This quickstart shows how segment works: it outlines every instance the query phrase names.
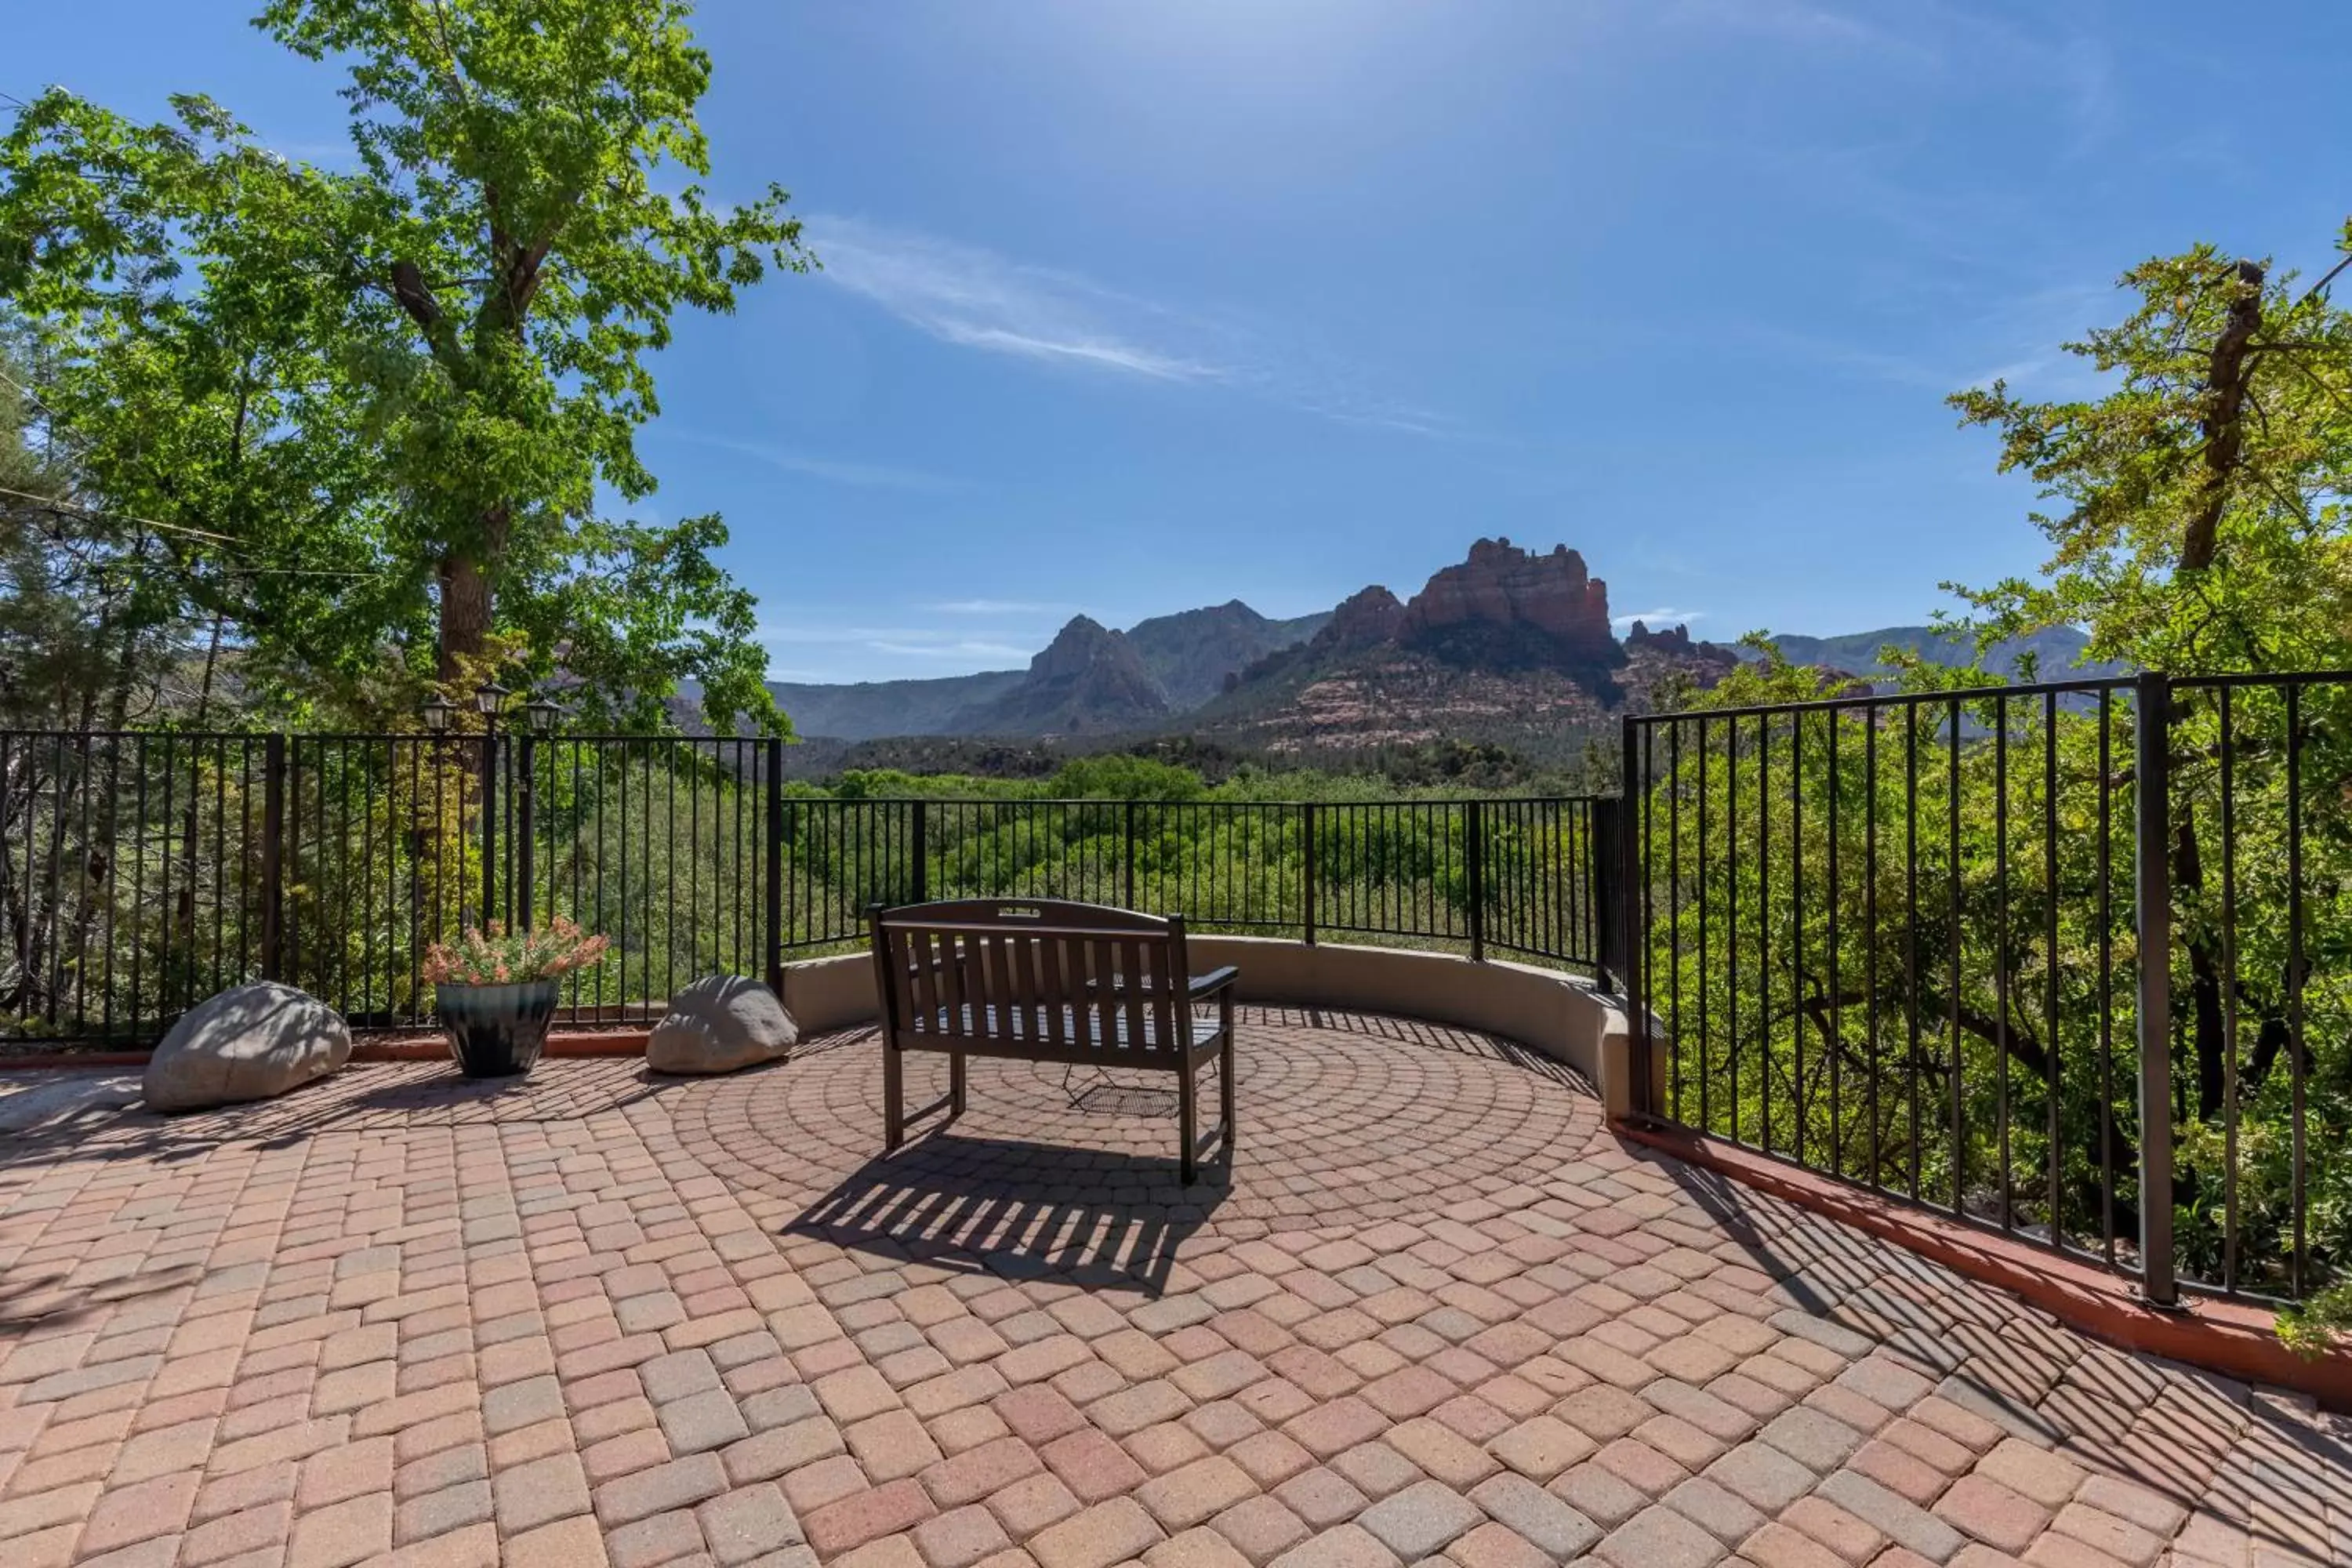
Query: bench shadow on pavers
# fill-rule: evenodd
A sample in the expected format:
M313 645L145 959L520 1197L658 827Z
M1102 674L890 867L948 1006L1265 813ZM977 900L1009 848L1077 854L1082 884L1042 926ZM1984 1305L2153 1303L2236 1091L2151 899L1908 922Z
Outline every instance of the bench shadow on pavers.
M1230 1151L1203 1161L1187 1187L1176 1158L972 1137L942 1129L912 1140L896 1152L871 1160L838 1183L786 1227L788 1233L965 1272L985 1271L1007 1278L1060 1277L1082 1286L1123 1287L1160 1294L1182 1243L1207 1224L1233 1189Z

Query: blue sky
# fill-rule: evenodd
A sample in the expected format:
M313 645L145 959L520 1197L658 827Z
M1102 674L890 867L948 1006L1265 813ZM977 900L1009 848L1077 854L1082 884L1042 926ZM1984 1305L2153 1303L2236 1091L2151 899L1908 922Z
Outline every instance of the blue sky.
M1996 375L2048 396L2093 387L2056 344L2116 312L2112 279L2134 260L2204 239L2310 271L2325 267L2352 198L2344 167L2352 6L2265 4L2257 26L2228 26L2210 4L1552 0L1437 5L1360 0L821 4L705 0L698 28L717 66L704 113L722 195L783 182L827 271L763 286L730 319L688 319L658 367L666 414L643 437L663 517L724 511L734 572L759 593L776 678L843 680L1015 666L1080 609L1111 625L1239 595L1270 615L1314 611L1373 581L1407 594L1482 533L1580 549L1621 613L1683 619L1717 637L1760 626L1828 634L1925 618L1943 580L1983 581L2039 563L2025 487L1993 475L1990 437L1956 429L1942 395ZM247 29L236 0L80 0L12 16L0 88L20 96L57 80L126 110L158 113L168 90L210 90L288 153L331 157L342 137L335 79Z

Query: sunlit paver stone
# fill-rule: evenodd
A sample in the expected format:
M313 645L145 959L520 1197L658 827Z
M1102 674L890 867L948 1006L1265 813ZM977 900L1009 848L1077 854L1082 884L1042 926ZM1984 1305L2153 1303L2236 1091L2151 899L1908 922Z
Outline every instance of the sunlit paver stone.
M1916 1258L1614 1140L1574 1074L1492 1038L1388 1018L1245 1010L1238 1152L1192 1190L1176 1184L1171 1092L1162 1082L1024 1064L976 1064L966 1118L882 1159L876 1047L863 1032L822 1040L793 1063L716 1080L657 1082L631 1062L550 1060L524 1083L468 1085L440 1066L365 1067L276 1102L174 1121L146 1116L120 1076L0 1073L0 1563L660 1563L930 1568L1445 1563L1496 1568L1584 1559L1632 1568L2163 1563L2181 1568L2352 1563L2352 1471L2338 1427L2289 1401L2120 1353ZM943 1063L915 1062L915 1100L943 1089Z

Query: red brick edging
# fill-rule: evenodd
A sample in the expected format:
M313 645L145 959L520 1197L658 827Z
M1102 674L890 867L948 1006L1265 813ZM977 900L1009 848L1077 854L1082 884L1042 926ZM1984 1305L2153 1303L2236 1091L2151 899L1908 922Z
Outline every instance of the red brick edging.
M644 1055L650 1030L637 1029L550 1032L542 1055L551 1058L625 1058ZM143 1068L151 1058L152 1051L64 1053L20 1057L0 1057L0 1072L20 1069L121 1068ZM406 1038L368 1040L355 1045L351 1060L365 1062L401 1062L446 1059L450 1050L446 1035L426 1034Z
M1619 1136L1727 1176L1948 1266L1968 1278L2010 1291L2085 1334L2125 1349L2170 1358L2245 1381L2307 1393L2330 1410L2352 1412L2352 1352L2334 1351L2305 1358L2278 1340L2270 1311L2252 1304L2184 1296L2184 1310L2163 1310L2144 1304L2129 1279L1852 1187L1774 1159L1680 1130L1617 1122L1611 1129Z

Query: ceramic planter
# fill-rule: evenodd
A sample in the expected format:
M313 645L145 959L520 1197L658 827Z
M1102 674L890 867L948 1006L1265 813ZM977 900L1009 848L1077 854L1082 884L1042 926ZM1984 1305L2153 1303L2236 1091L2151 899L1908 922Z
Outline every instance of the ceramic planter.
M436 1010L440 1021L449 1032L453 1058L467 1078L509 1077L527 1073L540 1058L558 996L559 980L551 978L508 984L477 985L444 983L436 985Z

